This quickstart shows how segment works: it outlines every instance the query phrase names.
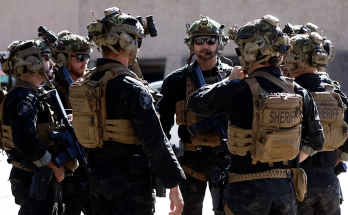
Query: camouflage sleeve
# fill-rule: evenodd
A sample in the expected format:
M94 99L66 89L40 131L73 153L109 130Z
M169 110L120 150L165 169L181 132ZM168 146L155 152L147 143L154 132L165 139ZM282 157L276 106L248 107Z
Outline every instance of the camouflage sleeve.
M240 79L235 80L224 80L220 82L210 85L206 85L202 87L190 95L188 101L188 109L194 113L201 116L208 117L212 117L220 115L228 111L229 110L229 106L233 105L237 105L238 101L234 99L237 94L241 92L244 88L248 86L245 81Z
M163 82L162 87L160 92L163 96L163 99L159 102L158 107L158 111L160 115L160 119L164 132L169 139L171 139L171 136L170 131L171 129L174 124L174 119L176 103L175 99L175 93L177 93L175 89L177 89L175 85L175 82L170 75Z
M311 95L308 91L296 84L295 92L303 97L303 115L301 143L301 148L304 152L310 156L313 156L317 151L321 150L325 141L324 132L323 134L323 129L320 123L320 120L317 108Z
M152 97L141 83L131 78L127 77L128 82L123 82L121 98L121 101L127 101L125 104L129 111L129 117L136 135L139 139L142 147L151 165L152 170L159 178L166 188L173 188L185 179L185 175L175 156L169 141L163 131L158 115L155 110Z
M37 117L39 110L37 97L32 93L25 90L18 93L18 97L8 103L7 107L9 111L9 115L10 123L12 131L13 143L16 148L22 155L26 160L33 161L39 161L43 158L47 157L47 152L43 144L38 137L38 134L36 128L36 123ZM46 165L44 161L43 165Z

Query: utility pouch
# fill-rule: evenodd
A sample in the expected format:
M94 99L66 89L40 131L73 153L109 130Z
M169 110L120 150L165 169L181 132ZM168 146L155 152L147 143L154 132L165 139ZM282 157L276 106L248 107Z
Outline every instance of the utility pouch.
M135 173L140 174L144 172L144 158L141 156L137 154L134 155L129 158L129 173Z
M32 180L30 188L30 192L29 196L39 201L44 201L46 197L47 192L49 187L49 182L50 182L52 178L53 170L50 168L46 166L44 166L35 171L35 172L32 178Z
M292 178L292 182L294 187L295 192L297 196L298 201L302 202L304 199L307 192L307 176L304 170L300 168L292 168L291 171Z

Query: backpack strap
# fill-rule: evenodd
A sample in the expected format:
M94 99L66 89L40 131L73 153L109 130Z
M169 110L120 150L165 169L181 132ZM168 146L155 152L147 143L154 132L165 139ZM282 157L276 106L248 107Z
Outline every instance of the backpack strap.
M334 90L334 86L330 84L325 83L321 83L324 85L326 93L327 92L333 92Z
M252 74L252 77L261 77L265 78L273 83L284 90L286 93L290 93L294 94L294 84L292 83L293 84L286 83L275 77L269 73L268 72L260 71L261 72L257 71L259 72Z

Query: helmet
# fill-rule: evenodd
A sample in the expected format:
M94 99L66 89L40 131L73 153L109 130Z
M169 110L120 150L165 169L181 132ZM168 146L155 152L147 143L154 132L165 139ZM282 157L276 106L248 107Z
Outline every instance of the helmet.
M229 38L234 40L235 44L238 45L239 49L241 53L243 70L248 71L252 67L261 63L269 60L270 57L275 56L280 56L284 54L288 53L290 45L290 38L285 34L281 30L278 25L280 21L275 17L271 15L266 15L260 19L249 22L245 24L237 31L236 27L229 29Z
M42 66L43 62L41 55L45 53L49 54L51 52L49 47L43 40L39 39L33 39L35 40L21 41L15 41L11 43L8 47L7 51L9 52L9 56L6 60L1 66L5 74L11 77L19 77L22 75L29 75L41 72L45 73Z
M321 70L328 64L329 60L329 56L324 48L323 43L323 39L317 32L313 32L309 34L299 34L291 38L291 43L293 46L293 48L287 56L286 56L284 64L284 71L288 75L291 73L295 73L304 68L309 67L313 67L319 70Z
M80 36L72 33L68 31L65 30L57 34L58 40L56 41L56 45L52 50L52 60L60 66L66 66L70 71L70 65L69 64L72 52L73 53L84 54L88 54L92 52L93 50L92 51L93 44L86 39L86 37Z
M193 40L195 36L214 36L218 37L219 41L218 51L220 55L221 54L223 50L225 45L228 44L229 40L227 36L224 36L224 30L225 25L221 25L217 22L209 18L210 17L201 16L200 20L196 21L191 25L188 23L186 24L188 37L184 38L184 42L188 47L191 53L193 53Z
M146 37L144 33L144 29L141 23L135 18L122 12L116 7L104 9L104 14L105 16L101 19L91 23L88 27L88 37L93 40L98 47L99 52L101 46L106 46L110 48L115 54L128 57L131 59L135 59L137 52L138 44L138 40ZM118 44L123 51L134 54L132 56L118 52L114 46L112 46Z
M287 24L286 24L283 30L284 33L288 34L289 37L292 37L298 34L309 34L313 32L316 32L318 28L318 26L312 23L308 23L304 25L292 25L289 23Z

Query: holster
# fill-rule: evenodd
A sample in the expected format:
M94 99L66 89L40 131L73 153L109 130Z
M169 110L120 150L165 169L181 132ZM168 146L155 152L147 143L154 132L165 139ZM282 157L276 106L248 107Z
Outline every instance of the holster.
M213 210L215 214L223 214L224 208L224 203L223 205L224 199L224 192L225 188L224 183L225 178L226 178L224 173L222 172L221 171L219 167L214 167L211 172L212 190L212 196Z
M43 166L34 172L34 175L33 175L31 184L30 188L30 192L29 196L39 201L44 201L46 197L47 191L48 193L49 184L52 178L52 176L53 170L46 166Z
M300 168L292 168L291 171L292 178L292 182L294 187L295 192L297 196L298 201L302 202L304 199L307 192L307 176L304 170Z

